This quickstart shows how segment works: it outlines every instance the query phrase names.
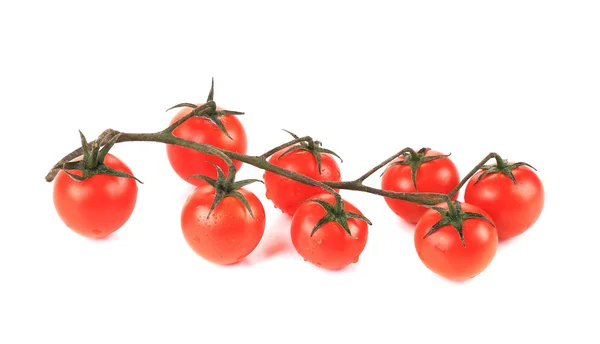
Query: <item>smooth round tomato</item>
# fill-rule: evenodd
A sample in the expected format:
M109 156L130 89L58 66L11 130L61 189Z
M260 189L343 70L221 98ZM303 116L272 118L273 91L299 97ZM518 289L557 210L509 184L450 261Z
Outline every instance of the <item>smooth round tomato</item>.
M512 170L513 175L517 183L513 183L508 175L498 172L487 174L478 183L477 181L484 171L480 171L471 178L467 184L465 191L465 201L484 209L494 220L499 238L503 240L517 236L528 230L537 220L540 216L544 205L545 195L543 184L537 174L530 168L526 166L519 166Z
M184 238L195 253L207 260L216 264L226 265L240 262L256 248L263 236L266 222L264 209L259 199L251 192L241 188L236 190L243 195L249 203L253 216L240 200L230 195L225 196L213 211L209 214L216 192L214 187L207 184L196 188L190 195L184 204L181 215L181 226Z
M269 158L269 162L277 166L309 177L318 181L341 181L341 174L339 166L333 157L329 154L321 154L321 174L319 171L316 159L313 153L305 150L295 150L281 156L289 147L276 153ZM289 215L293 215L303 201L313 196L327 192L323 188L306 185L277 174L266 171L263 176L266 190L266 197L271 200L276 208Z
M382 177L381 186L383 190L398 192L427 192L448 194L453 188L459 184L460 178L458 169L450 158L447 157L425 162L418 167L416 175L416 182L417 188L415 189L412 177L412 170L410 165L390 165L385 171ZM401 218L410 223L416 224L428 208L416 203L385 197L384 199L391 210ZM431 150L426 150L424 157L439 156L444 154ZM393 163L406 160L403 155L391 162ZM456 200L458 196L458 191L451 199Z
M339 270L357 262L366 245L368 237L368 224L363 220L351 218L347 219L348 227L352 235L348 233L335 221L324 224L311 236L314 227L328 212L318 203L307 201L298 208L291 221L291 236L293 245L298 253L307 261L321 267L332 270ZM331 204L335 204L335 198L330 194L321 194L311 198L325 201ZM348 201L344 201L344 210L362 215L360 211Z
M451 280L464 281L472 278L478 275L486 269L492 261L497 251L498 239L496 230L493 225L483 219L471 218L463 221L462 230L464 238L464 245L456 228L451 225L443 226L425 238L426 233L442 218L441 214L432 209L428 209L416 225L414 236L414 243L418 256L425 266L435 273ZM467 203L461 203L462 211L480 214L493 222L492 218L482 209ZM447 204L441 204L437 206L448 210Z
M135 207L138 189L136 179L100 174L95 175L82 181L76 180L61 170L55 178L53 192L53 199L56 210L65 225L77 233L88 238L97 239L106 237L124 225L130 217ZM121 171L132 175L130 168L122 161L109 153L104 160L104 164L113 169ZM69 170L70 173L81 176L81 170ZM80 160L80 157L73 161Z
M247 154L247 138L245 130L239 119L234 115L224 115L219 117L231 138L218 128L217 125L208 118L202 117L192 117L188 119L173 131L174 136L194 142L208 144L223 149L243 154ZM200 152L189 148L167 144L166 148L169 161L174 171L183 179L189 183L197 186L207 184L202 179L196 178L187 178L194 174L201 174L215 179L217 178L216 169L210 162L220 166L227 176L228 166L220 157ZM192 108L182 108L173 118L169 124L172 124L192 111ZM242 162L235 160L233 162L237 170L241 169ZM222 110L220 107L216 110Z

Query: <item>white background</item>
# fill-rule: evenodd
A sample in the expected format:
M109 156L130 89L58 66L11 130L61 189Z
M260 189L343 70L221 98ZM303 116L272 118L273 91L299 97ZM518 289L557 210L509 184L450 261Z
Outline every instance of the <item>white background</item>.
M0 102L2 139L0 234L0 343L478 343L541 343L551 339L571 343L598 343L598 260L597 179L597 126L590 123L600 112L600 12L596 1L521 1L492 1L399 2L395 5L320 2L280 3L196 1L184 4L171 1L162 6L122 1L86 2L3 2L0 6ZM174 113L164 110L180 102L204 102L213 75L216 83L215 100L222 107L247 112L242 119L249 137L249 154L259 154L289 139L283 128L318 139L343 157L343 179L352 179L405 146L434 148L451 154L463 175L491 150L511 160L526 161L537 167L547 191L545 211L532 230L500 247L494 261L484 273L468 283L450 283L428 271L415 254L411 228L396 218L380 197L344 191L343 196L373 220L368 244L358 264L340 273L330 273L305 263L290 247L289 222L265 199L261 183L250 187L264 202L268 217L265 238L244 264L221 268L203 261L186 246L179 227L180 206L192 188L178 178L168 164L163 144L125 142L112 151L127 162L141 181L138 204L130 221L108 240L92 241L76 235L62 224L52 205L52 185L42 180L50 166L79 144L78 128L91 139L108 127L130 132L149 132L164 129ZM244 165L239 177L261 177L262 171ZM378 173L368 182L379 187Z

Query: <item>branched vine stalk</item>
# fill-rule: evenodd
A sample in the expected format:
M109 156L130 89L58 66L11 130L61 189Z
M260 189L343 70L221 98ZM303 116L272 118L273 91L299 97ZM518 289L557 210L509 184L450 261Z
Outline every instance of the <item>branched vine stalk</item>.
M125 133L112 129L108 129L101 133L96 140L89 142L90 145L98 144L101 148L112 140L116 143L129 142L155 142L180 146L196 150L203 153L220 157L228 166L228 172L227 179L232 182L235 178L236 170L232 160L237 160L260 169L272 172L304 184L322 188L335 196L337 202L343 206L343 201L340 195L334 189L352 190L415 203L431 206L444 202L451 204L451 197L459 191L464 184L492 158L500 159L498 154L490 153L466 175L456 187L448 194L416 192L397 192L380 189L368 186L363 183L370 176L400 156L415 151L407 147L386 159L356 179L348 181L331 181L321 182L304 175L279 167L268 162L268 158L280 150L302 142L309 144L316 142L309 136L300 137L280 145L260 155L256 156L237 153L206 144L198 143L177 137L172 133L177 127L193 116L200 116L217 112L216 103L211 99L214 92L212 87L207 102L199 107L189 103L182 103L172 108L185 106L196 107L191 112L161 131L152 133ZM68 154L57 162L48 173L44 179L48 182L52 182L63 167L67 163L83 154L83 148L81 147ZM243 114L241 113L232 111L232 113Z

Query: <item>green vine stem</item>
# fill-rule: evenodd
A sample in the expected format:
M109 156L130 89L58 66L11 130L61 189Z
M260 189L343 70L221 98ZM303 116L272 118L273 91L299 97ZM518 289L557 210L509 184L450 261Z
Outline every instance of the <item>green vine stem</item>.
M265 160L267 156L279 150L305 140L310 142L312 138L308 137L292 140L260 156L250 156L214 147L210 145L198 143L176 137L171 133L172 129L166 130L154 133L122 133L113 129L107 129L94 141L89 144L98 143L101 147L118 135L114 143L131 142L154 142L177 145L220 157L229 164L229 175L235 175L235 169L231 160L237 160L252 166L281 175L304 184L323 188L332 194L341 201L341 197L333 189L342 189L358 191L427 205L434 205L447 200L448 196L436 193L406 193L383 190L364 185L362 181L377 170L385 165L385 162L379 165L357 180L337 182L320 182L301 174L274 165ZM80 147L67 155L54 165L45 177L46 182L52 182L64 164L82 155L82 148ZM403 150L391 158L386 160L391 160L407 150Z
M206 103L198 107L162 131L151 133L124 133L111 129L107 129L99 135L98 139L88 143L92 145L97 145L101 147L109 143L113 144L124 142L155 142L181 146L219 157L228 164L228 182L234 182L236 171L233 160L239 161L263 170L269 171L310 186L320 187L334 195L338 206L343 206L342 198L334 189L352 190L415 203L432 206L442 202L451 203L450 198L491 158L500 159L497 153L491 153L483 160L447 195L438 193L411 192L395 192L371 187L363 184L364 180L399 156L408 153L415 154L414 150L407 147L382 162L355 180L335 182L321 182L301 174L279 167L268 162L267 158L282 149L304 142L309 145L315 142L310 136L306 136L294 139L276 147L259 156L246 155L218 148L210 145L194 142L179 138L173 135L173 131L180 125L193 116L212 115L216 110L216 104L212 99L212 88ZM58 173L67 163L83 154L83 148L80 147L65 156L51 168L45 178L46 182L52 182ZM181 103L175 107L186 106L187 103ZM230 113L241 114L243 113L232 111Z
M500 156L496 153L492 152L493 153L490 153L481 161L465 176L463 178L457 186L451 190L451 191L448 195L450 198L454 196L470 178L478 172L490 159L494 158L498 160L499 161L501 160Z

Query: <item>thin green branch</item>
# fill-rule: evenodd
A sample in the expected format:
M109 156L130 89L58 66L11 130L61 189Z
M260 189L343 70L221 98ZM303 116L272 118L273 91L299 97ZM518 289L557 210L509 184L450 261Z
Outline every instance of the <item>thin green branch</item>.
M108 129L97 139L99 145L107 144L115 135L120 134L114 143L129 142L156 142L177 145L220 157L229 164L229 173L235 174L235 168L231 160L237 160L264 170L281 175L301 183L322 188L333 194L341 202L341 196L334 189L341 189L352 190L428 205L433 205L445 200L447 196L443 194L427 193L407 193L387 191L363 185L360 181L320 182L301 174L279 167L268 162L264 157L268 152L260 156L250 156L217 148L213 146L190 141L176 137L166 130L154 133L121 133L112 129ZM47 182L52 182L61 169L63 164L81 155L82 151L81 147L67 155L53 166L45 178ZM280 149L295 143L296 139L278 147ZM304 137L296 140L303 141L312 141L311 137Z
M314 142L310 136L306 136L292 140L270 150L259 156L251 156L222 149L209 145L190 141L176 137L171 133L175 128L194 114L190 113L171 125L165 130L154 133L122 133L112 129L107 129L95 140L88 143L88 145L97 145L101 147L109 143L132 142L155 142L176 145L196 150L208 154L218 156L228 164L228 179L234 180L236 170L232 160L237 160L255 167L281 175L304 184L319 187L333 194L341 204L341 196L333 189L342 189L363 192L390 198L408 201L425 205L433 205L443 202L448 202L474 174L478 172L491 158L499 159L498 153L490 153L468 173L454 189L447 195L438 193L406 192L396 192L369 187L363 184L364 180L399 156L412 151L410 148L406 148L393 155L368 171L356 180L335 182L321 182L301 174L279 167L268 162L266 158L280 150L298 143L305 142L309 143ZM83 147L79 148L68 154L53 166L46 176L46 182L52 182L64 164L83 154ZM200 111L209 110L215 106L214 102L210 102L195 110L196 114Z
M491 152L493 153L490 153L479 163L463 178L457 186L455 186L448 195L450 198L454 196L470 178L474 175L492 158L494 158L499 157L497 153Z
M379 164L370 170L368 171L356 180L356 181L361 183L370 176L377 171L395 159L404 154L411 151L414 152L414 150L408 147L407 147L383 161Z
M312 142L312 138L309 136L303 136L305 137L295 138L295 139L278 146L268 151L260 156L260 158L265 159L266 159L272 155L283 149L291 146L298 143L304 142L308 142L308 143Z

